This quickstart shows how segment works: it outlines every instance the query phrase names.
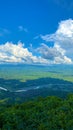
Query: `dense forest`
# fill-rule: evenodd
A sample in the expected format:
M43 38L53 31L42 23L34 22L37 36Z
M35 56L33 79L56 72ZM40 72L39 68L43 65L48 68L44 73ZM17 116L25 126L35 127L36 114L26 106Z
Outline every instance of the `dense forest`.
M43 98L44 97L39 97L39 98L34 100L25 102L20 104L11 105L5 104L0 105L0 130L73 130L73 94L70 94L66 97L68 98L63 99L55 96L50 96Z

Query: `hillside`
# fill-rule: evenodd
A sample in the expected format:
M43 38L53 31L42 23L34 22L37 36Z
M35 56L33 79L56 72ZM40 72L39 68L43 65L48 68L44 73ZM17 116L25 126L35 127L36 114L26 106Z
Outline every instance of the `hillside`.
M21 104L11 105L13 106L7 105L1 105L0 108L0 130L73 130L73 94L70 94L66 99L62 99L58 97L54 96L49 96L44 98L40 97L39 98L32 101L29 101Z

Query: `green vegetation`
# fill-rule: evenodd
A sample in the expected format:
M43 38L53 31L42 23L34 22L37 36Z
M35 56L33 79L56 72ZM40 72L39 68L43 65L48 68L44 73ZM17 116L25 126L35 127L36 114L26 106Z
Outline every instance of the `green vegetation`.
M61 65L45 66L38 66L34 65L36 66L30 65L0 65L0 78L7 79L15 79L19 80L23 82L28 80L32 80L42 78L48 77L52 78L56 78L65 80L73 82L73 66L71 65Z
M0 86L1 86L7 90L2 90L1 88L0 93L0 98L2 101L0 102L3 102L4 99L7 99L7 101L9 104L13 102L14 104L17 100L18 103L32 99L37 98L39 96L44 96L42 97L51 96L56 96L64 98L66 97L68 93L72 93L73 91L73 83L71 82L58 79L54 78L38 78L40 79L33 80L29 80L25 82L22 82L18 80L14 80L0 79Z
M39 97L38 99L31 101L26 102L21 104L17 104L12 106L6 105L3 106L2 104L0 107L0 130L73 130L73 94L71 94L65 99L64 100L55 96L50 96L45 98Z

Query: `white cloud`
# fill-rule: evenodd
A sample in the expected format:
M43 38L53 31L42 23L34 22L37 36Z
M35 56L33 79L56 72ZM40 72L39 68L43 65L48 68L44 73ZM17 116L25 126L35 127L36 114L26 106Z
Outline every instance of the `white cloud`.
M61 55L63 52L63 61L65 64L65 61L71 63L73 62L73 20L72 19L68 19L68 20L61 21L59 24L59 26L55 33L51 34L44 35L46 36L40 35L40 36L44 41L49 42L49 41L54 43L54 46L50 49L53 50L54 55L54 57L56 60L55 56L56 58L55 52L56 51L56 54L58 51ZM56 50L54 51L53 49L54 49Z
M45 44L44 43L40 45L42 46L36 49L38 53L40 53L42 57L43 58L48 60L50 62L48 63L57 64L63 63L64 65L64 63L67 64L71 64L72 63L71 59L66 56L65 55L65 50L63 49L58 45L54 45L53 47L49 47Z
M24 26L18 26L19 31L24 32L26 32L27 34L28 30L29 29L22 27Z
M70 47L70 45L72 45L72 42L73 42L73 20L72 19L66 20L65 21L62 21L59 23L59 26L56 32L52 34L48 34L44 36L42 34L41 37L44 40L48 42L48 41L56 41L56 42L61 42L63 44L63 41L66 42L65 44L68 45L69 44L69 47ZM69 41L67 42L67 41ZM62 42L61 41L62 41Z
M70 58L66 57L67 56L62 57L56 56L58 57L54 57L54 64L71 64L72 62Z
M24 44L20 42L16 43L18 44L14 44L11 42L6 42L5 44L1 44L0 47L0 63L20 63L35 64L43 64L50 63L48 61L40 56L39 57L35 56L33 56L32 52L31 52L26 48L24 48Z

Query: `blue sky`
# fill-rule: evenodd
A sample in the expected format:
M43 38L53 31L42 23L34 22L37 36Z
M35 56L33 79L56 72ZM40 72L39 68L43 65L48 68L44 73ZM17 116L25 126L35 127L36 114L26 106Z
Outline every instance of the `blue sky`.
M3 37L0 37L0 43L3 42L8 41L12 41L17 42L18 40L22 40L22 41L27 43L25 44L32 42L33 37L34 37L40 34L54 33L57 28L58 24L61 20L64 20L69 18L73 18L73 12L72 8L70 9L68 8L69 4L67 3L71 3L71 0L11 0L13 1L7 0L1 0L0 3L0 28L5 28L9 30L10 32L10 34ZM23 26L23 27L28 29L28 33L22 32L21 34L18 30L18 26ZM55 1L64 1L68 4L67 7L63 7L63 2L58 3Z
M11 0L13 1L7 0L0 0L0 45L4 44L5 46L8 41L9 46L11 44L15 45L19 43L17 42L20 41L25 44L25 48L22 46L23 49L27 48L32 54L32 55L39 56L40 56L40 59L43 58L42 60L46 59L50 60L54 60L54 56L52 56L54 51L55 49L56 52L54 53L58 53L57 52L56 50L61 49L63 50L61 51L67 51L67 49L59 44L58 43L59 48L57 49L51 48L51 51L50 48L54 45L55 45L54 47L58 44L56 43L56 42L60 39L56 40L53 38L51 40L43 39L48 35L49 38L49 35L53 37L53 33L54 34L57 35L56 32L61 29L59 29L62 24L62 22L63 20L65 24L69 23L73 24L72 22L73 16L73 1L71 0ZM66 56L66 58L72 59L72 54L66 53L64 52L63 56ZM47 48L46 52L47 52L46 56L40 51L44 50L42 51L46 50L43 48L45 47ZM3 51L0 48L1 56L4 57ZM60 58L62 59L65 60L64 57L62 58L62 54ZM51 56L50 55L48 59L49 51ZM7 51L7 57L8 55L9 51L8 53ZM66 37L68 37L67 34ZM68 20L67 22L65 21ZM65 26L64 23L63 25ZM57 58L56 54L55 55ZM46 62L48 61L43 61ZM55 43L57 44L53 44ZM60 51L59 53L61 53ZM38 52L40 53L37 53ZM3 60L4 62L4 59Z

